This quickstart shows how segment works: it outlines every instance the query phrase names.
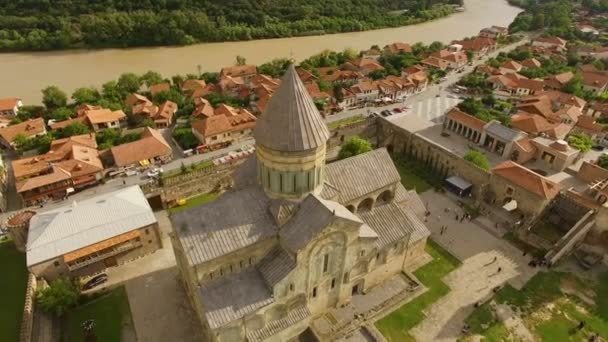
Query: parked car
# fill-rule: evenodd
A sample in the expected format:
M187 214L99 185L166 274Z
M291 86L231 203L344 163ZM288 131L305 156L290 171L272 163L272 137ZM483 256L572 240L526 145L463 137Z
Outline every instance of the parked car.
M392 110L396 113L400 113L403 111L399 108L395 108Z
M596 145L592 146L592 149L596 151L603 151L604 149L604 147L600 145Z
M153 178L158 176L163 172L162 168L152 168L147 174L148 177Z
M106 282L107 282L108 278L107 274L103 273L102 273L88 280L82 287L83 290L89 290Z
M441 79L440 77L440 82L444 82L448 80L447 77L442 77Z
M393 114L388 110L383 110L381 113L381 115L385 117L390 116Z

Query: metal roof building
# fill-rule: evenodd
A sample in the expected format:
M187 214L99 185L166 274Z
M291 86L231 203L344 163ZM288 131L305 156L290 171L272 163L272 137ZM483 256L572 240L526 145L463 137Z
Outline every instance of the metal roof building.
M36 214L31 220L27 245L27 266L29 267L76 250L114 237L157 222L156 218L152 210L139 186L133 186L121 190L101 195L81 202L77 202L49 211Z

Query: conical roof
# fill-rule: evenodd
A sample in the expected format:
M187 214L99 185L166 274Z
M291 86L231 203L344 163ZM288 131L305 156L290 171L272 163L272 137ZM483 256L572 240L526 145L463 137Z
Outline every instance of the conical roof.
M268 148L279 151L292 152L314 149L325 144L331 135L325 123L292 64L288 67L281 84L268 103L267 109L256 122L254 133L256 143Z

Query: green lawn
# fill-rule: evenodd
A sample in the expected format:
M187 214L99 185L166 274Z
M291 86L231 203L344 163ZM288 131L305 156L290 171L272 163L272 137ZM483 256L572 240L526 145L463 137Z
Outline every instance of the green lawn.
M346 125L360 122L366 120L366 119L363 115L360 115L356 116L340 120L332 122L327 125L330 130L332 130Z
M208 202L215 200L219 195L218 193L209 193L207 194L202 194L198 196L191 198L187 200L185 205L173 207L168 209L169 214L175 213L199 206Z
M401 157L397 157L393 159L394 163L397 168L401 178L401 182L405 188L409 190L414 189L419 193L422 193L432 188L432 185L424 178L420 175L426 173L414 164L415 162L411 160Z
M556 272L541 272L536 275L519 291L508 285L499 291L494 298L497 303L508 304L519 311L526 325L540 340L549 342L574 341L584 342L595 332L605 339L608 338L608 317L605 316L607 307L606 298L608 287L608 273L601 275L598 284L580 279L571 274ZM497 320L491 306L486 303L475 310L466 320L471 327L471 333L484 336L483 341L496 341L505 340L508 335L503 323ZM560 285L566 280L575 286L579 292L595 292L596 306L591 306L583 302L577 297L563 293ZM584 329L580 331L576 328L580 321L585 321L586 325Z
M121 341L123 328L132 324L130 309L126 292L125 287L119 287L102 296L80 306L70 311L66 315L66 330L64 334L66 337L66 342L73 342L84 341L81 326L84 321L92 318L95 322L95 330L97 341ZM150 300L159 300L157 298Z
M214 164L212 160L206 160L208 161L203 161L198 163L188 164L184 164L187 168L186 173L192 172L198 170L205 169L210 167ZM171 178L183 174L181 167L173 170L169 171L163 173L162 178L165 179Z
M429 241L426 247L426 251L433 257L433 260L413 273L429 290L414 299L380 320L376 322L376 326L388 341L400 342L405 341L414 341L413 337L408 332L425 318L423 311L432 304L448 293L450 289L441 279L460 265L460 261L432 241Z
M27 271L25 261L25 254L18 251L10 240L5 240L0 242L0 341L18 341L20 328L23 312L23 308L27 283Z

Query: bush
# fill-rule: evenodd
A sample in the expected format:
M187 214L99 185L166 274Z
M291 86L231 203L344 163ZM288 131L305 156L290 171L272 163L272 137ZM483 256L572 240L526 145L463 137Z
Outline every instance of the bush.
M568 141L572 147L573 147L579 150L583 153L588 152L591 148L593 145L593 140L587 135L583 133L578 133L580 134L574 134L569 137Z
M172 135L178 144L184 149L191 149L196 147L200 144L196 136L192 132L190 128L179 128L175 129Z
M341 148L338 155L338 159L343 159L358 155L364 153L371 151L372 147L370 142L357 136L349 138L349 139Z
M51 282L50 286L37 293L37 301L43 311L54 314L57 316L61 316L69 309L75 306L78 302L80 294L79 288L67 278L61 278Z
M468 161L485 170L489 170L490 168L490 163L486 156L482 153L478 151L474 150L470 150L464 157L464 159Z

